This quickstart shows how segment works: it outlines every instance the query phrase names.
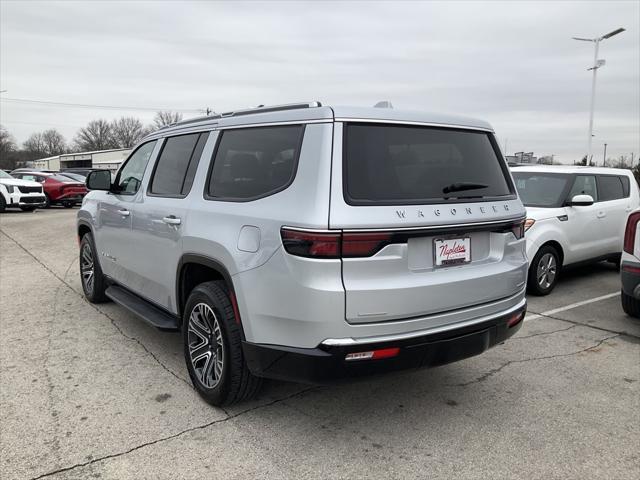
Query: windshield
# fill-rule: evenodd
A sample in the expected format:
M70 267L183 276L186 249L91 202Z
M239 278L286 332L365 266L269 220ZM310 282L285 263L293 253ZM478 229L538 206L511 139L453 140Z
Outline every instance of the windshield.
M9 174L6 172L2 170L0 170L0 178L12 179L13 177Z
M404 126L388 124L348 124L345 128L344 151L345 199L351 205L384 204L389 205L431 203L463 199L493 199L510 195L514 193L489 132L446 128Z
M525 206L553 208L562 206L563 201L566 195L566 191L569 178L567 174L528 172L514 171L513 175L520 198Z

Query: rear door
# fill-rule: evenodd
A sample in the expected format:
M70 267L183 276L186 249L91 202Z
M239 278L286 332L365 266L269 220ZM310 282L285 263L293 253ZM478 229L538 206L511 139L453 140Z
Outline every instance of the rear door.
M618 253L622 252L623 237L626 224L627 217L632 208L631 203L629 188L625 186L624 179L628 182L628 178L615 175L598 175L597 179L600 205L600 209L604 214L600 222L602 226L600 233L603 237L605 244L605 254L610 253Z
M524 208L516 196L514 185L490 131L374 123L336 123L330 216L330 229L343 229L343 281L346 293L346 320L351 323L383 322L417 317L446 312L513 296L524 288L526 261L518 224L524 216Z

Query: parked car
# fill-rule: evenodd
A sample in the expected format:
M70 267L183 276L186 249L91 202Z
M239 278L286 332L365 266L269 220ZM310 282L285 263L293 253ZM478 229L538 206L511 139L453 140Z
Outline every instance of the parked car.
M66 208L70 208L81 202L87 191L84 183L72 179L64 175L42 172L17 172L14 176L22 179L37 182L43 186L45 197L45 209L52 205L60 204Z
M111 299L161 329L182 330L186 365L195 388L210 404L227 404L251 397L258 389L262 377L317 383L372 373L439 365L476 355L512 336L520 327L526 310L525 289L527 270L524 234L525 212L489 124L480 120L377 108L328 107L313 103L261 108L186 121L162 129L146 137L122 165L113 184L108 171L90 173L86 183L91 190L78 213L81 279L86 298L93 303Z
M39 183L15 178L3 170L0 170L0 212L4 212L7 207L16 207L26 211L32 211L39 207L45 206L45 198L42 187Z
M621 169L568 166L539 166L515 167L512 172L521 198L527 209L526 231L527 255L530 260L528 287L531 294L548 295L555 286L562 268L574 265L605 260L619 262L622 250L624 229L629 213L640 205L638 186L630 170Z
M624 237L624 242L621 263L621 281L622 285L621 300L623 309L627 314L636 318L640 318L640 235L638 231L640 222L640 210L636 210L630 214L627 220Z
M65 174L69 173L79 175L86 178L91 171L98 170L93 168L87 168L74 167L70 168L61 169L60 172L61 173Z

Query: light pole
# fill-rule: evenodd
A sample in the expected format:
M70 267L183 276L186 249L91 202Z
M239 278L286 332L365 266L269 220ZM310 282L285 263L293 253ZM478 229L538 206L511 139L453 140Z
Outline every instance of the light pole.
M606 155L607 147L607 143L604 143L604 147L603 162L603 166L606 166Z
M599 43L603 40L607 39L626 30L621 27L600 37L589 39L588 38L572 37L573 40L592 42L594 43L594 62L592 67L587 70L593 70L590 110L589 128L588 137L588 142L587 165L588 165L591 159L592 155L593 120L594 113L595 99L596 78L597 70L606 64L604 60L598 60Z

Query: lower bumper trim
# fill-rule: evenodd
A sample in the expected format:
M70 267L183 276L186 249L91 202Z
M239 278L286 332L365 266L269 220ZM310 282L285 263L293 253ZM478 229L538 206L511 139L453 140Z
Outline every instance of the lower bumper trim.
M361 345L330 345L322 344L316 348L300 348L243 342L243 352L249 368L255 375L275 379L314 384L325 384L361 376L372 375L407 369L434 367L475 356L504 341L513 335L520 329L524 322L520 321L509 328L508 321L513 318L514 313L521 313L523 317L526 312L526 301L522 306L502 313L498 316L454 329L415 337L383 341ZM377 360L349 361L345 359L347 354L377 349L400 348L397 356Z

